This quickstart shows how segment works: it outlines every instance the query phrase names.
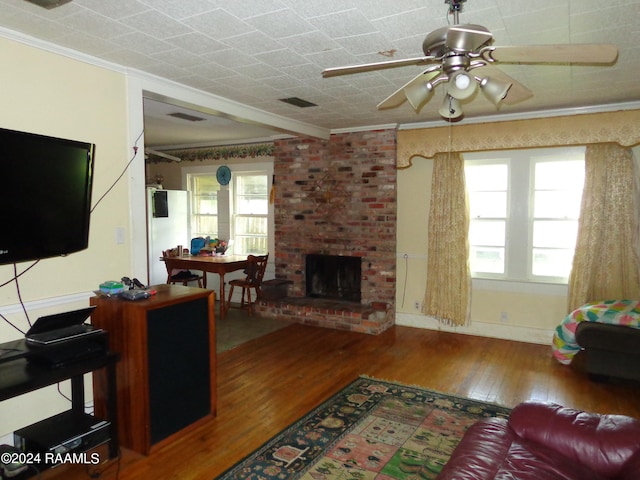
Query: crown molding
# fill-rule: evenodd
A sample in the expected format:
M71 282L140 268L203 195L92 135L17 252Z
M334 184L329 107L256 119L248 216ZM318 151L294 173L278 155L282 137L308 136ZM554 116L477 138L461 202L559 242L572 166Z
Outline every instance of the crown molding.
M455 123L455 125L462 125L503 122L521 120L556 117L572 115L576 115L640 109L640 101L571 108L543 110L532 112L515 113L511 114L492 115L470 118L466 118L461 121ZM349 127L331 130L331 134L349 133L387 129L408 130L432 128L437 128L445 126L449 123L444 120L435 120L437 121L402 123L396 124L376 125L372 125L353 127Z
M332 134L353 133L379 130L398 129L398 123L389 123L391 124L369 125L365 126L351 127L335 129L331 129L330 132Z
M202 106L207 112L217 115L242 123L248 123L276 130L284 134L294 134L319 138L328 139L330 135L329 129L291 119L280 115L275 114L164 78L138 70L111 62L46 41L41 40L0 26L0 36L13 41L88 64L120 73L136 79L144 90L143 95L165 101L174 101L177 105L184 98L194 106Z
M128 69L124 66L77 51L51 42L46 41L0 26L0 37L42 50L95 66L118 72L127 75Z
M532 112L528 112L477 117L463 120L454 124L457 125L491 123L542 118L547 118L574 115L588 114L609 112L625 110L635 110L640 109L640 101L615 104L609 104L571 108L543 110ZM399 124L398 130L408 130L441 127L445 126L449 123L441 119L440 121L420 122Z

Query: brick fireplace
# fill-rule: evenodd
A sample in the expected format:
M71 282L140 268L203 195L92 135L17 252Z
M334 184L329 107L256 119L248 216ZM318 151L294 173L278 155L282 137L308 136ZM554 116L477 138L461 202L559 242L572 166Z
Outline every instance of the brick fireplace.
M265 302L258 306L258 313L263 316L293 319L302 323L375 334L383 331L394 323L396 275L396 133L394 129L336 134L327 141L300 138L275 141L274 155L275 215L275 277L291 281L287 299ZM307 292L307 255L340 256L357 257L360 262L360 292L357 301L314 297Z

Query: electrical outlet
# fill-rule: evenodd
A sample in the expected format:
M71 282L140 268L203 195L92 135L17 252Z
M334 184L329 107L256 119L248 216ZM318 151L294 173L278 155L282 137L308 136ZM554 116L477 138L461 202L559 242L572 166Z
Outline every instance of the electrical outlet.
M508 313L504 311L503 310L500 314L500 322L503 323L508 323Z
M414 309L419 311L421 309L420 306L420 301L416 300L414 303Z

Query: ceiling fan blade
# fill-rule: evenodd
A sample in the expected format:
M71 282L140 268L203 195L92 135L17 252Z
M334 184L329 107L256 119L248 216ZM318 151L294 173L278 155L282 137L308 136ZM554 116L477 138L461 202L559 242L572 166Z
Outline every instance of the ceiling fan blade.
M342 67L330 68L326 69L322 72L322 76L325 78L380 70L416 65L424 65L434 61L436 57L425 56L413 58L394 60L357 65Z
M405 89L421 82L429 82L439 75L441 72L441 65L435 65L415 77L401 87L377 105L377 109L382 110L390 109L398 107L407 100L407 96L405 92Z
M507 105L513 105L529 99L534 96L533 92L525 86L519 82L514 80L512 86L505 97L502 102Z
M403 88L400 88L393 93L377 105L377 110L384 110L396 108L406 101L406 97L404 94Z
M512 84L502 102L503 104L512 105L521 102L530 98L534 95L532 91L516 80L499 69L492 66L483 66L472 71L473 75L482 78L487 77L506 83L510 83Z
M534 63L561 63L584 64L606 64L613 63L616 59L619 51L615 45L605 44L559 44L557 45L504 46L490 47L489 57L497 62L529 64Z
M470 24L464 25L455 25L448 28L445 45L449 48L455 51L461 51L463 52L474 51L489 41L493 38L492 34L483 26Z

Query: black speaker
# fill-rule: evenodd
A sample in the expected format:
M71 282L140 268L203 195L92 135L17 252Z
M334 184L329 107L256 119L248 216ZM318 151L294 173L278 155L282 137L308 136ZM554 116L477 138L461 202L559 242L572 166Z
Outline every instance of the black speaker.
M147 315L150 428L151 443L154 444L209 414L211 410L211 383L208 316L208 303L206 297L149 311Z

